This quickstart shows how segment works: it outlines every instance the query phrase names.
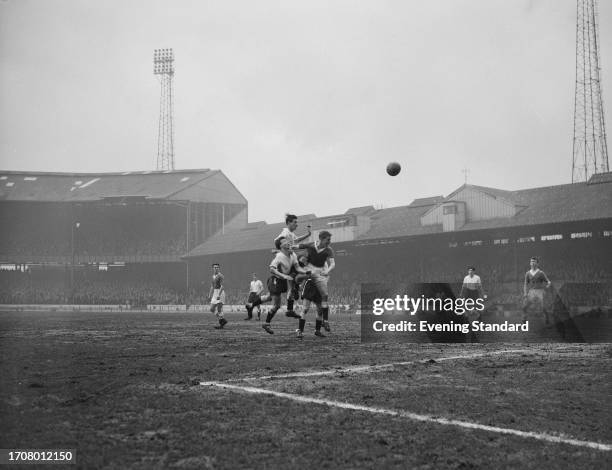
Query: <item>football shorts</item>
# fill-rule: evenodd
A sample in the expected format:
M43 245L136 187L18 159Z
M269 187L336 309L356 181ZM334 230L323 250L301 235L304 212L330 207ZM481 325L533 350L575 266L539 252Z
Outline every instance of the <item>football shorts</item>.
M274 276L268 278L267 284L268 290L271 295L277 296L283 293L287 292L287 280L278 278Z

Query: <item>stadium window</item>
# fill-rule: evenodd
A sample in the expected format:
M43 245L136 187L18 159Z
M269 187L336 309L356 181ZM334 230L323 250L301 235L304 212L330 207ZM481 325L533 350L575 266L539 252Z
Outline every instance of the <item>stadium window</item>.
M592 232L579 232L577 233L572 233L571 235L571 239L590 238L592 237Z
M555 234L553 235L542 235L541 237L541 241L562 240L560 239L563 239L563 235L561 234Z
M506 239L495 239L494 241L494 245L502 245L507 244L509 243L509 239L505 238Z
M454 205L450 205L452 206L444 206L443 209L443 215L456 214L457 212L457 207Z
M522 237L517 240L518 243L524 243L535 242L535 237L533 236L529 237Z
M454 248L458 246L458 243L456 242L449 242L449 248Z
M468 241L464 242L464 246L481 246L483 245L483 241L479 240L476 240L472 241Z
M603 231L603 237L612 237L612 231Z

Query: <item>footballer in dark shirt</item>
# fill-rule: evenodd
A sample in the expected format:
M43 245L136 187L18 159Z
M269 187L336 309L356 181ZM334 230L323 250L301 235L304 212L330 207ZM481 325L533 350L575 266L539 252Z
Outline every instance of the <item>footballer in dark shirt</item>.
M329 273L334 269L335 265L334 252L330 245L331 243L331 233L327 231L321 231L318 236L319 240L313 243L300 244L296 247L301 250L306 250L306 256L308 260L307 270L311 272L311 278L321 297L320 317L323 319L319 320L319 314L316 322L316 332L317 336L321 336L320 330L322 325L327 332L330 332L329 318L328 289Z

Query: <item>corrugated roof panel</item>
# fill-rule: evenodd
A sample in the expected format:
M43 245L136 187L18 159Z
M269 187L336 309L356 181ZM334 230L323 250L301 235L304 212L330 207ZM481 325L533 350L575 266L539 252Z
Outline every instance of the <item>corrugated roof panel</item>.
M141 196L159 199L188 200L196 202L214 202L246 204L246 200L235 187L221 172L206 169L204 170L180 170L169 173L151 172L146 175L140 173L58 173L36 172L4 172L4 180L21 179L28 177L36 177L37 179L21 185L10 185L11 190L2 200L48 202L77 201L82 202L100 200L107 197ZM189 178L188 183L180 181L176 174ZM191 187L198 187L198 190L190 191Z
M91 180L85 183L80 186L80 189L87 187L95 183L100 180L99 176L98 178L91 179Z
M612 172L607 172L603 173L600 173L592 175L588 182L588 184L596 184L612 182Z

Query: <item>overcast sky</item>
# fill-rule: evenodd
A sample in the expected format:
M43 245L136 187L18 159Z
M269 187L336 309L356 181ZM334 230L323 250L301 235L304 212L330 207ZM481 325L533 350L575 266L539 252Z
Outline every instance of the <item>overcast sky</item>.
M32 171L111 172L155 169L160 83L151 71L154 48L175 49L175 144L177 169L220 168L249 200L249 220L281 221L285 212L331 215L361 205L393 206L409 204L414 198L448 194L464 183L463 168L469 168L468 182L510 190L571 182L575 64L576 0L468 0L408 1L307 0L175 1L127 0L0 0L0 169ZM599 3L603 98L612 104L612 1ZM385 174L386 163L394 160L402 163L402 173L393 179ZM606 114L608 136L612 117L609 106Z

